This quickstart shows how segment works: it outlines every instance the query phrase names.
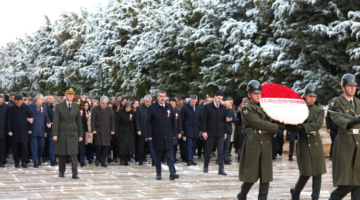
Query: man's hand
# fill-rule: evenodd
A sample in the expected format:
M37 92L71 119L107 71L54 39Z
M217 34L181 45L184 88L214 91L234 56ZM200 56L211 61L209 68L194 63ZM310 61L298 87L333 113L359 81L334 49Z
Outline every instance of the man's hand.
M274 134L273 138L274 136L274 139L277 135Z
M180 139L182 135L180 132L178 135L178 139Z
M47 137L47 133L45 133L45 137Z
M94 134L97 134L97 132L95 131L91 132Z
M141 131L138 131L137 133L140 137L141 135Z
M13 136L13 133L11 132L8 133L9 136Z
M327 133L330 134L331 133L331 129L327 129Z
M52 123L48 123L47 126L49 128L51 128Z
M152 140L152 138L148 138L148 140Z
M111 135L114 135L116 133L113 131L112 130Z
M207 140L208 137L207 132L203 132L202 135L205 141L206 140Z
M53 136L53 140L56 141L57 141L57 136Z
M28 131L28 134L31 134L32 132L33 131Z
M226 118L227 123L228 122L231 122L232 120L232 118Z
M33 122L34 118L28 118L27 120L31 125Z
M224 140L226 140L227 136L227 134L224 135Z
M79 137L79 142L80 142L84 139L82 137Z

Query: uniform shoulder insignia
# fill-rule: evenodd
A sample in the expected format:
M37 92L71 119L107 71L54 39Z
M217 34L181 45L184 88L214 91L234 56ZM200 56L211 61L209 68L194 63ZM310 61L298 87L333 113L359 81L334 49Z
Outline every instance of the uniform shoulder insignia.
M340 104L340 102L338 98L336 97L332 99L329 101L329 108L332 109L337 108Z

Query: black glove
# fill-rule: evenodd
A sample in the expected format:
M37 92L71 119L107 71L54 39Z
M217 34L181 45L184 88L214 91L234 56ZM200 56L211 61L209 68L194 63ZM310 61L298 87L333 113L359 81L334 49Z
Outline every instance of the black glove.
M303 125L301 124L297 125L296 126L297 131L305 131L305 129Z
M292 133L296 132L296 126L292 125L287 125L285 126L287 131L287 132Z
M360 118L356 118L354 119L348 123L347 128L347 130L351 129L352 127L360 123Z
M284 124L278 124L278 129L285 130L286 129Z

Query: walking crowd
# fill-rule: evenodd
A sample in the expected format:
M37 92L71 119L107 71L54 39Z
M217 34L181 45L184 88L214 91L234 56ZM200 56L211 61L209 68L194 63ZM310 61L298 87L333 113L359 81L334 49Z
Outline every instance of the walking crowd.
M143 165L146 161L156 167L156 180L162 180L161 163L167 161L171 181L179 178L173 163L184 162L189 166L197 165L193 157L204 160L203 172L208 174L208 168L211 158L217 155L216 163L219 167L218 175L227 176L223 166L232 164L231 150L235 148L236 160L239 164L239 178L243 183L237 199L245 199L253 184L260 180L259 199L267 199L269 184L273 179L272 160L277 158L277 154L282 155L282 147L284 143L284 132L290 144L289 161L293 160L294 143L297 139L296 154L300 175L295 187L290 189L292 199L300 199L300 193L311 176L313 180L313 199L318 199L321 187L321 175L326 173L324 152L319 132L324 120L324 111L315 105L317 90L315 84L308 84L305 88L304 99L309 110L309 117L303 124L293 125L286 125L275 122L264 113L259 104L262 92L260 83L254 80L249 82L247 89L247 95L236 108L232 97L226 97L222 91L218 91L212 96L207 96L200 99L194 94L185 99L179 96L168 97L165 91L159 90L154 98L148 94L139 100L135 98L126 98L119 94L115 97L102 96L98 99L91 98L88 94L81 96L75 95L75 89L71 87L66 88L63 96L58 96L37 94L30 97L13 93L7 94L0 92L0 167L4 167L12 153L16 168L28 168L28 164L32 162L34 168L38 168L45 162L49 161L51 166L59 165L59 177L65 177L66 164L72 164L72 179L79 179L77 168L79 162L81 167L91 164L101 167L107 167L109 163L116 163L125 167L131 164ZM356 113L360 113L360 101L354 97L356 86L355 77L349 73L342 78L341 87L345 94L331 100L329 104L329 112L326 117L327 131L331 136L332 141L330 158L333 162L333 183L337 188L331 195L331 199L342 199L347 193L352 192L352 199L360 199L360 176L355 171L360 168L357 146L359 139L360 119ZM179 150L181 157L176 157Z

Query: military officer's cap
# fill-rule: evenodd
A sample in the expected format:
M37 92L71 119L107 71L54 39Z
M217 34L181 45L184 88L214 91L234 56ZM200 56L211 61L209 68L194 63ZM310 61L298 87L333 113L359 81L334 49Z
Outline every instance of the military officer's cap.
M65 93L68 94L75 94L75 89L72 87L68 87L65 89Z

